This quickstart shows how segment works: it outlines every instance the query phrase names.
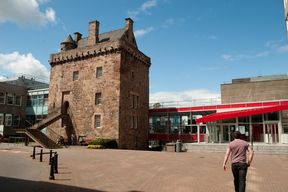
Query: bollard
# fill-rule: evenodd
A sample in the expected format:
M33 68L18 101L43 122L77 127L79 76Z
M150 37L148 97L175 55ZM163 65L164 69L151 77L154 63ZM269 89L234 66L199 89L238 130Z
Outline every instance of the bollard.
M51 161L50 172L49 180L54 180L55 179L54 176L53 165L54 157L51 157Z
M41 149L40 152L40 162L42 162L43 149Z
M32 159L35 159L35 149L36 147L34 145L33 152Z
M54 173L58 173L58 164L57 166L58 162L58 155L55 151L54 160Z
M52 152L52 150L50 150L49 165L51 165Z

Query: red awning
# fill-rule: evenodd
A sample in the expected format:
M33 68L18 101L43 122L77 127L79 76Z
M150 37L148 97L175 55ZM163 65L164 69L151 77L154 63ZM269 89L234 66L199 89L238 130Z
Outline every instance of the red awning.
M209 115L196 119L196 123L198 123L214 121L226 119L229 119L239 117L254 115L265 113L273 112L277 111L286 110L288 109L288 105L285 105L281 106L276 106L270 107L256 108L243 110L224 112L216 113Z

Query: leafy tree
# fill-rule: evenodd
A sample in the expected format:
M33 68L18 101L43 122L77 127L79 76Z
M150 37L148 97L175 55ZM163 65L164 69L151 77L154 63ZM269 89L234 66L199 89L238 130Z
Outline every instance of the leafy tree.
M156 108L160 108L161 106L161 104L159 102L152 105L154 106L152 107Z

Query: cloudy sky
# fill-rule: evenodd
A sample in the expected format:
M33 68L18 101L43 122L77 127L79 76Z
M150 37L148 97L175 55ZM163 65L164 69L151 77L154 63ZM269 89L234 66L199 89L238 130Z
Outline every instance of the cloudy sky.
M88 0L82 1L60 0L0 0L0 78L11 76L21 73L33 76L37 78L49 79L50 72L49 55L60 51L60 44L69 33L80 32L86 38L88 34L88 22L95 20L100 21L100 34L125 27L125 18L131 18L134 22L134 31L139 50L151 58L150 79L150 103L169 101L220 97L220 84L226 83L236 78L284 74L288 73L287 67L288 51L284 13L282 0L244 0L240 1L228 0L146 0Z

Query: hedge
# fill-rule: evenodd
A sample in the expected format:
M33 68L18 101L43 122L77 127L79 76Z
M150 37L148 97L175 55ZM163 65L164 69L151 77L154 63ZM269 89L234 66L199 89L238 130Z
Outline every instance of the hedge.
M115 139L98 139L88 142L88 145L100 145L104 147L105 148L118 148L118 145Z

